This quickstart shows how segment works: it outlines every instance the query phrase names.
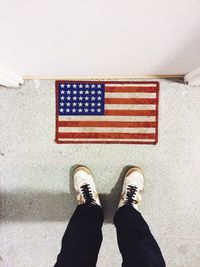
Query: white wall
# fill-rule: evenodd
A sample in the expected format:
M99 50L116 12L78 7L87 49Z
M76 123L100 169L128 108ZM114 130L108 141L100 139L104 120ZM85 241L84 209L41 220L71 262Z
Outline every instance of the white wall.
M200 0L153 0L142 0L138 1L128 0L121 1L117 0L61 0L57 1L45 0L0 0L0 63L23 75L62 76L124 76L152 74L185 74L200 65Z

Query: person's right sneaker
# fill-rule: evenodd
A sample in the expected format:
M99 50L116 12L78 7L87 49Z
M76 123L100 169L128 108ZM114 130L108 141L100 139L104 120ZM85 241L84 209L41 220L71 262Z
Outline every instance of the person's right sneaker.
M144 186L144 176L142 170L138 167L131 167L133 168L129 169L125 175L121 197L118 208L122 207L124 205L131 205L136 209L138 210L138 206L140 203L142 199L140 192L141 191L143 190Z
M76 191L77 195L78 204L82 204L86 203L90 204L97 205L101 206L100 199L99 201L99 196L96 189L92 173L91 172L86 166L81 166L77 168L76 169L74 173L74 187Z

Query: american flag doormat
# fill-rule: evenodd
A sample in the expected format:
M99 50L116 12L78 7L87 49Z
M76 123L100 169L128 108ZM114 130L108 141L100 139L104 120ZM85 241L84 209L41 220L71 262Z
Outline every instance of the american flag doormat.
M156 144L158 141L158 110L159 86L159 82L108 81L56 81L56 142L59 143L106 143L129 144Z

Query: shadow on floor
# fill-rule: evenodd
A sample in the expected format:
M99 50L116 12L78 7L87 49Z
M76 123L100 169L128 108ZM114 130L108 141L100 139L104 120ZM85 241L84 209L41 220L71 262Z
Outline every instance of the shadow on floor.
M79 165L74 165L70 170L70 178L69 182L70 190L71 194L65 193L54 193L43 191L31 191L23 190L15 192L0 192L0 221L3 222L15 221L22 222L26 222L59 221L69 221L77 204L74 194L75 194L73 186L73 175L75 168ZM113 216L117 208L122 187L124 175L131 166L126 166L122 171L117 182L114 187L109 194L100 194L100 198L104 212L105 216L105 223L112 223Z

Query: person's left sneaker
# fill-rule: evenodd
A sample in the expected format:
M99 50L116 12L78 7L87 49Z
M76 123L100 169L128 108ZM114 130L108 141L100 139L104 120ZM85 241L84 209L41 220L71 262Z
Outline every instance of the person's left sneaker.
M87 167L83 166L81 166L76 169L74 173L74 187L77 193L77 196L78 204L82 204L87 203L101 206L99 198L95 185L93 177L91 172Z

